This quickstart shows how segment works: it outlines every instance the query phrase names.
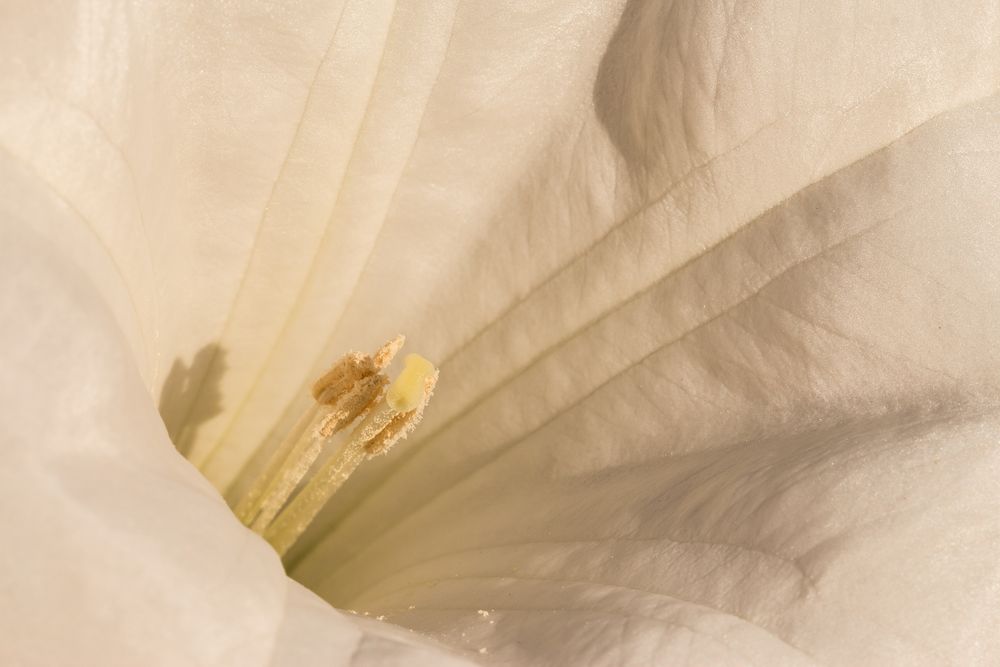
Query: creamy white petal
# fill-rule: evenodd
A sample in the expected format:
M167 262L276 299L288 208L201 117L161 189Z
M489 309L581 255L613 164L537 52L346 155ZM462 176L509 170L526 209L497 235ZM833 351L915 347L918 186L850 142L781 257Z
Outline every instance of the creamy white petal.
M273 549L238 523L215 489L175 451L137 370L135 360L106 302L116 291L101 292L79 265L111 272L108 260L92 249L89 231L73 209L21 168L0 158L0 322L0 405L0 495L3 553L0 562L0 625L4 630L0 661L6 664L178 665L183 664L243 665L468 664L416 636L378 624L360 622L338 612L288 579ZM65 254L39 232L50 226L78 243L74 254Z
M492 656L505 660L632 662L672 650L706 663L808 659L845 664L984 662L996 655L998 526L996 501L998 364L997 203L998 179L996 12L985 5L974 19L912 13L909 4L814 16L752 3L717 15L692 3L677 3L661 17L658 3L632 3L597 72L615 83L610 104L595 93L595 121L553 141L510 199L521 210L500 219L468 268L436 293L446 300L425 322L441 341L468 327L444 360L439 398L416 441L342 499L299 554L294 574L336 604L369 608L472 647L488 640ZM487 299L468 295L471 285L511 290L484 325L466 321ZM587 199L618 185L620 212L607 214ZM375 291L394 257L388 252L366 288ZM621 155L617 162L600 149L603 131ZM674 149L644 152L645 141ZM363 327L360 315L342 330Z
M579 645L586 660L640 662L663 651L701 661L767 662L812 657L823 663L980 663L996 655L1000 542L998 379L1000 279L996 270L1000 145L995 130L1000 101L995 96L925 123L898 141L798 192L715 246L491 388L462 415L434 424L404 462L366 496L300 564L295 574L337 604L362 607L472 645L486 641L496 656L513 660L579 661L555 646ZM491 626L476 610L491 610Z
M587 88L565 94L575 99L561 126L549 133L494 211L440 214L441 190L449 192L448 203L474 201L497 188L495 174L521 130L493 123L466 139L444 120L431 126L444 128L416 145L427 156L397 213L386 218L382 244L357 288L357 308L344 314L327 356L371 332L396 326L427 346L446 371L421 438L466 410L493 411L481 403L523 369L538 373L537 364L591 325L627 304L633 336L645 337L645 349L665 335L662 319L690 316L662 305L653 288L668 276L801 189L878 150L936 115L991 94L1000 80L1000 60L992 29L997 23L995 7L983 4L974 25L942 12L931 20L910 11L908 1L854 12L825 5L830 15L755 3L743 4L735 17L708 9L709 3L674 3L668 12L658 3L634 2L601 49L581 50L575 71L583 69ZM416 254L437 269L425 278L423 262L412 261L419 271L398 291L384 287L399 272L400 258ZM644 164L628 149L626 136L647 136L668 148L655 152L656 164ZM470 260L449 260L452 238L476 235ZM675 305L698 309L705 301L696 284L683 295L670 288ZM633 351L604 346L609 365L627 361ZM468 457L462 448L442 447L443 464ZM747 271L734 266L727 287L739 291ZM567 69L539 57L537 76ZM524 416L519 409L499 415L517 429ZM538 96L526 89L507 103L513 108ZM443 152L465 157L454 174L453 162L433 159ZM366 470L377 485L394 465ZM531 401L541 418L552 409L546 400ZM416 447L410 446L392 455L404 461ZM353 491L368 498L368 485L357 484ZM345 512L356 505L354 498L340 503ZM463 224L461 230L447 226L456 216ZM287 425L297 412L289 409L281 423ZM475 166L485 160L491 168L481 174ZM488 235L473 225L485 218ZM727 83L717 88L710 84L720 75ZM493 119L504 117L503 99ZM375 514L389 519L388 505Z
M335 604L369 610L494 659L525 662L723 661L970 662L996 654L996 439L996 233L997 9L989 2L955 8L944 3L658 3L624 3L318 3L287 9L253 3L212 6L83 4L64 9L5 7L0 133L1 149L79 220L40 232L53 247L89 246L81 260L181 444L219 486L228 486L256 448L289 425L311 376L345 348L366 348L401 330L443 368L441 388L419 437L351 483L297 553L295 575ZM176 370L183 390L158 394Z

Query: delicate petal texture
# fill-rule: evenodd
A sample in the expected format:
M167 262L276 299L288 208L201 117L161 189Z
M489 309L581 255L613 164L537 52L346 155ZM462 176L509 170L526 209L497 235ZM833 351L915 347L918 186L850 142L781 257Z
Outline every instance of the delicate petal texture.
M4 630L0 663L14 665L301 665L468 664L383 624L360 623L335 611L287 578L272 548L237 522L218 494L174 449L135 368L135 363L104 301L70 256L58 252L36 232L50 224L72 234L81 228L74 212L29 175L0 158L0 322L0 365L4 370L0 393L5 418L0 423L0 529L4 536L0 568L0 625Z
M491 636L494 656L510 660L639 662L680 654L704 663L794 661L806 656L832 664L986 663L998 654L1000 555L1000 418L995 413L1000 363L993 342L1000 334L1000 274L995 267L1000 169L1000 98L993 97L929 121L894 143L798 192L608 313L582 327L484 390L469 392L463 414L437 412L405 459L300 560L296 576L337 603L387 614L391 619L476 644ZM535 312L550 319L555 301ZM569 660L562 646L581 646ZM550 326L526 317L522 326ZM490 610L493 626L475 612Z
M4 306L26 323L47 321L30 304L50 304L80 340L73 360L32 375L31 329L4 330L12 372L3 388L25 416L4 439L5 452L28 463L8 468L20 549L33 533L26 498L97 565L101 532L77 532L76 508L126 523L155 509L159 527L124 545L149 560L170 600L204 604L191 632L212 632L196 656L211 662L231 649L218 623L236 617L275 633L286 586L260 542L250 541L168 447L151 416L145 380L178 446L229 492L261 442L274 443L305 402L309 381L346 349L369 349L400 331L442 369L441 387L416 439L359 473L294 554L294 576L334 603L381 615L497 661L548 663L977 663L998 656L1000 532L998 386L1000 162L1000 28L996 3L677 1L344 2L262 3L7 3L0 11L0 154L9 165L2 225L32 227L39 239L10 252L58 265L71 255L92 288L37 276L38 297L9 286ZM342 618L296 596L274 656L295 662L349 645L322 641ZM72 367L71 405L34 454L26 453L51 405L38 395ZM101 591L129 591L130 573L96 569L73 580ZM236 591L198 596L223 561L240 556ZM32 461L73 443L84 461L31 473ZM101 416L102 390L123 405L122 424ZM25 577L18 592L47 590ZM256 639L240 649L261 656Z
M331 511L298 557L294 574L337 604L369 609L473 647L486 641L497 660L629 663L680 655L705 663L809 659L838 664L988 662L998 653L1000 522L996 417L980 415L998 402L1000 285L996 268L1000 146L997 139L997 8L985 3L968 22L940 7L915 12L912 3L825 7L820 16L768 4L647 3L629 4L599 64L594 62L592 110L581 99L580 120L552 138L510 196L470 263L429 291L438 305L420 319L445 349L439 398L414 442ZM385 250L359 285L357 304L372 304L402 251ZM401 243L422 243L402 226L437 200L414 185L397 219ZM420 282L377 299L384 313L415 311ZM342 332L360 331L373 316L360 305L341 325ZM428 166L417 179L463 191ZM430 136L416 150L435 151ZM452 132L438 146L461 142Z

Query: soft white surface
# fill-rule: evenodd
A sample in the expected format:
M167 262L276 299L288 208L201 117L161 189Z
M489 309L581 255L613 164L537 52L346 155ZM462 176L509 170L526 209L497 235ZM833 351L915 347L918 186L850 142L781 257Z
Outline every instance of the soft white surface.
M0 363L5 371L0 393L5 416L0 425L0 504L5 508L0 525L5 538L0 563L0 625L4 630L0 661L6 665L192 665L467 664L407 633L345 617L287 578L271 548L239 524L213 488L175 450L135 369L134 361L99 295L70 257L57 253L32 230L38 220L74 225L67 208L34 198L31 182L3 164L0 191L0 319ZM5 205L16 195L17 211Z
M0 10L0 227L2 231L3 468L7 531L2 612L20 640L0 649L43 664L59 655L249 664L273 659L322 664L427 653L335 613L286 580L266 546L241 529L206 482L171 449L155 405L180 446L224 491L239 492L239 470L297 416L309 378L346 348L367 349L398 332L443 368L440 389L416 437L353 479L294 553L294 576L331 602L425 632L481 660L519 663L962 664L994 662L1000 652L1000 541L998 375L1000 124L1000 27L994 3L714 2L345 2L309 3L5 3Z

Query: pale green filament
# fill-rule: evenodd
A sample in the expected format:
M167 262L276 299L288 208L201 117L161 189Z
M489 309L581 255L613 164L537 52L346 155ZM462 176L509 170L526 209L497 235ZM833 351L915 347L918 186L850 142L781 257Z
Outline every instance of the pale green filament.
M364 442L351 439L335 456L330 459L262 534L280 556L284 555L311 523L320 510L365 459L369 456L364 447Z
M302 440L303 436L307 434L314 428L320 407L319 403L313 403L296 423L268 461L264 471L257 477L253 484L237 505L234 511L237 517L248 526L252 524L266 498L267 494L285 466L290 460L297 446Z

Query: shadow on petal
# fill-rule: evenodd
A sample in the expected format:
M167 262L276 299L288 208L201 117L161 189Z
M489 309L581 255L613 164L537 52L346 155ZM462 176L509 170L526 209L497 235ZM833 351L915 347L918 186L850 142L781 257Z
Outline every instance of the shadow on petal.
M672 81L664 43L670 36L671 7L639 0L630 0L625 7L600 64L593 92L593 99L598 119L611 141L635 175L639 176L655 170L674 146L669 146L668 127L670 100L677 93L678 81Z
M216 343L210 343L202 347L193 357L189 365L180 358L175 359L165 380L160 394L159 411L172 441L182 455L187 456L198 430L204 423L221 413L223 409L220 384L227 367L225 360L226 352Z

